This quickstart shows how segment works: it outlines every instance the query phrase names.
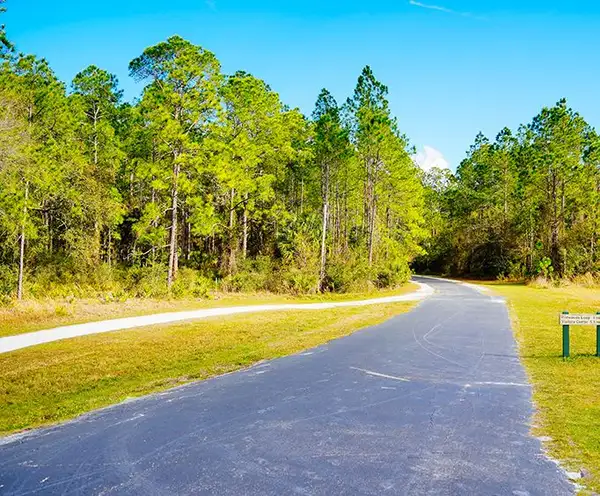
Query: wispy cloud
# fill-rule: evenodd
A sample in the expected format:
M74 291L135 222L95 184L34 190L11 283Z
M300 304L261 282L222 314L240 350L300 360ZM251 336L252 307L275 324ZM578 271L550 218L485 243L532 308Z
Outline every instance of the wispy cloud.
M449 14L459 15L465 17L481 20L485 20L485 18L481 17L475 15L470 12L460 11L455 10L442 6L432 4L428 4L415 0L409 0L409 4L413 6L425 9L437 11Z

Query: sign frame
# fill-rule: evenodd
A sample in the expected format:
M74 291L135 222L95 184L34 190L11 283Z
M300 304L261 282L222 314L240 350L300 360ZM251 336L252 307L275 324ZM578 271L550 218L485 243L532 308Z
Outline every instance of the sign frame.
M570 357L570 325L596 325L596 356L600 358L600 311L595 314L571 314L567 311L563 311L560 315L559 322L562 326L562 337L563 359Z

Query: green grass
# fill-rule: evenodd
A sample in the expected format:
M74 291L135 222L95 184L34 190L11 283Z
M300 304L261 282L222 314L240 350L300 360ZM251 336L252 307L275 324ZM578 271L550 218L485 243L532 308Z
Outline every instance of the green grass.
M561 328L558 323L559 313L564 310L574 313L594 313L600 310L600 289L591 289L574 286L540 289L518 284L497 284L489 285L496 292L507 297L522 359L534 387L534 400L537 410L534 434L553 438L546 444L552 456L563 461L566 467L575 471L585 468L590 475L581 481L590 490L600 492L600 359L594 356L596 348L596 332L593 326L571 328L571 359L562 360Z
M166 326L157 326L90 336L51 343L0 355L0 435L68 419L91 410L119 402L127 398L165 389L180 384L232 371L266 359L276 358L303 350L349 334L361 328L379 323L412 308L412 302L359 307L340 308L322 311L293 311L237 316Z
M63 300L33 300L17 302L10 306L0 308L0 337L36 331L66 325L76 324L108 319L146 315L157 313L243 305L287 303L294 302L302 303L357 300L407 293L417 289L416 285L410 283L398 289L363 293L332 294L295 296L265 293L243 294L217 293L210 299L186 299L178 300L132 299L122 302L102 302L96 299L83 299L71 301Z

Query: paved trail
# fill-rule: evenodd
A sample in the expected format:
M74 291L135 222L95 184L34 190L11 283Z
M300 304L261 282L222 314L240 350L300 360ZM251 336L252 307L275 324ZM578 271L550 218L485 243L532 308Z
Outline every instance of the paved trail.
M516 353L505 306L499 300L453 282L426 281L437 289L437 294L419 305L416 311L302 354L265 363L250 369L122 404L55 428L38 431L27 437L6 440L0 447L0 493L8 495L41 494L163 495L186 494L246 495L383 495L565 495L574 493L563 472L543 456L539 442L529 435L530 391Z

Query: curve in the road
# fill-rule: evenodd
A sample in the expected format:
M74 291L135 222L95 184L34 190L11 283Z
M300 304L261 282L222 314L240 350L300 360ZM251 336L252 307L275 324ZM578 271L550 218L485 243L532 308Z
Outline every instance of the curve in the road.
M498 298L480 293L467 286L438 280L427 280L437 291L413 310L381 324L299 354L259 364L253 368L199 382L104 409L60 426L0 441L0 493L7 496L39 495L288 495L452 495L555 496L572 495L575 489L562 469L546 457L539 440L530 435L532 408L530 387L518 356L506 307Z
M433 294L433 289L429 285L417 282L419 289L413 292L400 295L372 299L353 301L316 303L300 304L282 304L256 305L203 309L190 311L174 312L109 320L66 326L0 338L0 354L50 342L82 336L169 323L206 319L212 317L261 312L292 310L319 310L343 307L364 306L400 302L419 301Z

